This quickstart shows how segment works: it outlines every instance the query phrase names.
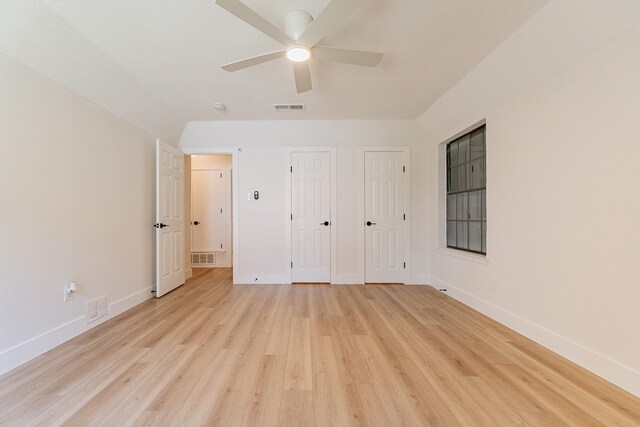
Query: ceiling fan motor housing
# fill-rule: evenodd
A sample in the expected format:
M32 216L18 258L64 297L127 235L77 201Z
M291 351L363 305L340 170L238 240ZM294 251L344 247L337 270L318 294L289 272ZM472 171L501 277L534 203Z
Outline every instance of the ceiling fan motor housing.
M298 40L309 26L313 20L313 17L305 11L299 10L297 11L293 11L289 13L285 16L285 31L289 37L293 40Z

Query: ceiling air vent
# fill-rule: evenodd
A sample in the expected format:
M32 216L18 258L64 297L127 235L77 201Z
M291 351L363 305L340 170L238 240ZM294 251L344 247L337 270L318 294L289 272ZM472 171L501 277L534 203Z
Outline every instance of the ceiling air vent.
M304 111L305 109L305 104L274 104L274 107L275 111L283 112L288 111Z

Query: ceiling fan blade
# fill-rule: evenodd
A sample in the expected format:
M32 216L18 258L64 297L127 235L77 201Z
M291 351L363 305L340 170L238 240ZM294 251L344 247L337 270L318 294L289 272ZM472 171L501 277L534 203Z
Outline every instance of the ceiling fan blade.
M237 17L273 39L285 45L291 44L293 40L283 32L243 3L238 0L215 0L215 3Z
M383 54L379 53L355 50L321 46L317 46L312 49L314 58L321 60L333 61L363 66L374 67L381 61Z
M363 5L368 0L332 0L319 14L312 22L302 35L297 41L300 43L310 47L314 46L323 38L336 30L349 16Z
M256 65L278 59L286 57L286 50L278 51L257 56L234 62L227 64L221 66L225 71L232 72L236 71Z
M312 89L312 84L309 66L309 62L294 62L293 65L296 88L298 93L303 93L308 91Z

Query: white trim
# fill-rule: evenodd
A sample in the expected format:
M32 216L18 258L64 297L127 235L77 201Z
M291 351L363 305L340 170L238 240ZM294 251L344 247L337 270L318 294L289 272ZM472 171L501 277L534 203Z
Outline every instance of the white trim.
M289 278L287 283L292 283L292 270L290 266L292 258L292 236L290 216L292 212L291 181L291 177L290 168L292 167L291 158L291 154L297 152L328 152L330 155L330 208L331 216L330 237L331 241L330 246L330 261L331 265L330 270L330 283L333 284L338 276L337 269L337 166L337 162L336 147L285 147L286 164L289 169L288 174L288 179L285 180L285 211L287 214L287 224L285 232L285 249L289 256L289 261L286 267L289 271Z
M152 289L155 287L151 286L150 287L143 289L132 294L128 296L113 302L109 305L110 316L108 317L113 317L128 310L141 303L145 301L151 297Z
M637 396L640 397L640 373L632 368L614 360L544 327L528 320L456 287L438 278L432 277L432 282L435 288L446 288L448 295L534 341L569 360L594 373Z
M461 250L444 247L438 248L438 252L444 255L450 256L484 265L488 264L489 260L486 256L472 253Z
M453 136L448 138L440 143L438 144L444 145L448 144L448 143L453 141L466 134L470 133L480 127L486 125L486 118L485 118L481 120L472 125L457 133Z
M86 316L84 315L62 324L12 347L0 352L0 375L5 373L29 361L55 347L79 335L151 298L153 286L150 286L109 304L109 314L89 324L86 323Z
M232 264L233 270L232 284L242 283L236 279L236 274L239 264L239 251L237 250L239 241L238 215L239 211L239 178L240 174L239 163L239 156L243 148L235 147L211 147L207 148L179 147L186 155L228 154L232 155L232 233Z
M362 277L361 282L365 284L366 278L365 233L364 227L365 217L365 152L403 152L403 162L406 169L403 175L404 193L404 212L406 216L404 223L404 257L406 264L403 276L403 283L409 283L411 280L411 187L411 159L409 146L385 146L381 147L373 146L371 147L358 147L358 185L359 189L358 194L358 215L360 224L359 229L358 248L363 258L362 267Z
M412 274L410 281L407 285L429 285L430 283L430 279L429 275L423 274L414 274L413 276Z
M260 275L259 280L255 282L255 277L246 274L244 275L237 275L234 278L234 285L252 285L256 284L265 285L290 285L290 275L287 273L283 274L264 274Z
M190 269L185 270L185 281L193 276L193 272L192 268L188 268Z
M332 284L339 285L364 285L361 274L338 274L332 279Z
M284 209L285 214L290 216L286 219L285 234L284 236L285 240L285 252L288 256L286 261L287 263L284 271L288 271L288 277L284 283L288 284L292 284L292 274L293 274L291 266L292 258L292 226L291 222L292 202L291 191L292 193L291 174L291 169L292 164L291 159L291 154L294 150L290 148L285 148L284 153L285 159L284 164L287 169L286 173L285 186Z

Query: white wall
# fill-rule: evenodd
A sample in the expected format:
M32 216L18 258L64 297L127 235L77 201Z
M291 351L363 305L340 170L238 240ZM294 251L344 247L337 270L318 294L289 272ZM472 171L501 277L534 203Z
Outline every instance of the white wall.
M191 156L185 154L184 159L184 177L183 175L184 183L183 191L184 197L184 229L189 230L191 226ZM191 247L191 233L185 231L184 247L187 248L184 252L184 261L185 279L191 278L193 273L192 268L190 251L187 249Z
M112 316L148 298L153 280L154 142L141 131L63 87L0 53L0 196L0 326L0 374L87 329L84 313L84 301L107 294ZM63 287L71 280L77 281L77 294L71 302L63 302Z
M158 92L153 90L151 79L143 79L138 75L132 75L124 67L82 34L52 8L55 2L43 1L4 0L0 2L0 16L2 20L0 27L0 51L32 69L73 90L128 122L135 124L150 134L175 142L179 137L187 118L183 111L176 111Z
M334 278L335 283L363 283L364 254L358 250L358 234L361 227L357 206L359 190L357 184L358 147L373 146L413 146L417 140L417 127L414 120L368 121L339 121L276 121L236 122L189 122L179 144L182 148L193 150L215 147L240 147L238 179L239 185L238 239L239 265L234 272L235 283L281 283L290 281L290 258L285 239L289 211L285 203L286 181L289 177L287 147L337 147L337 222L338 277ZM411 283L426 283L427 274L424 220L412 215L412 256L408 263L411 273ZM422 149L417 149L410 168L412 179L419 179L424 173L426 160L421 157ZM412 212L425 213L426 196L417 189L412 195ZM259 190L261 196L259 201L248 200L246 194Z
M232 159L230 154L212 154L210 155L190 156L190 171L185 172L188 173L198 170L219 170L224 171L225 182L226 187L224 205L225 228L226 232L225 243L225 252L216 254L216 267L232 267L232 253L233 249L232 240L232 210L231 187ZM191 251L191 232L187 233L189 238L185 245L186 250ZM188 204L189 215L191 212L192 195L189 199L185 198L185 204ZM194 231L189 220L187 230Z
M419 119L421 139L429 153L430 171L425 182L431 204L429 234L432 284L449 289L450 294L639 396L640 390L640 200L637 196L640 173L640 26L640 1L569 0L551 2L496 50ZM488 196L488 262L484 263L453 256L450 251L438 248L443 222L438 220L445 210L440 194L444 184L438 176L438 144L485 117L487 125Z

